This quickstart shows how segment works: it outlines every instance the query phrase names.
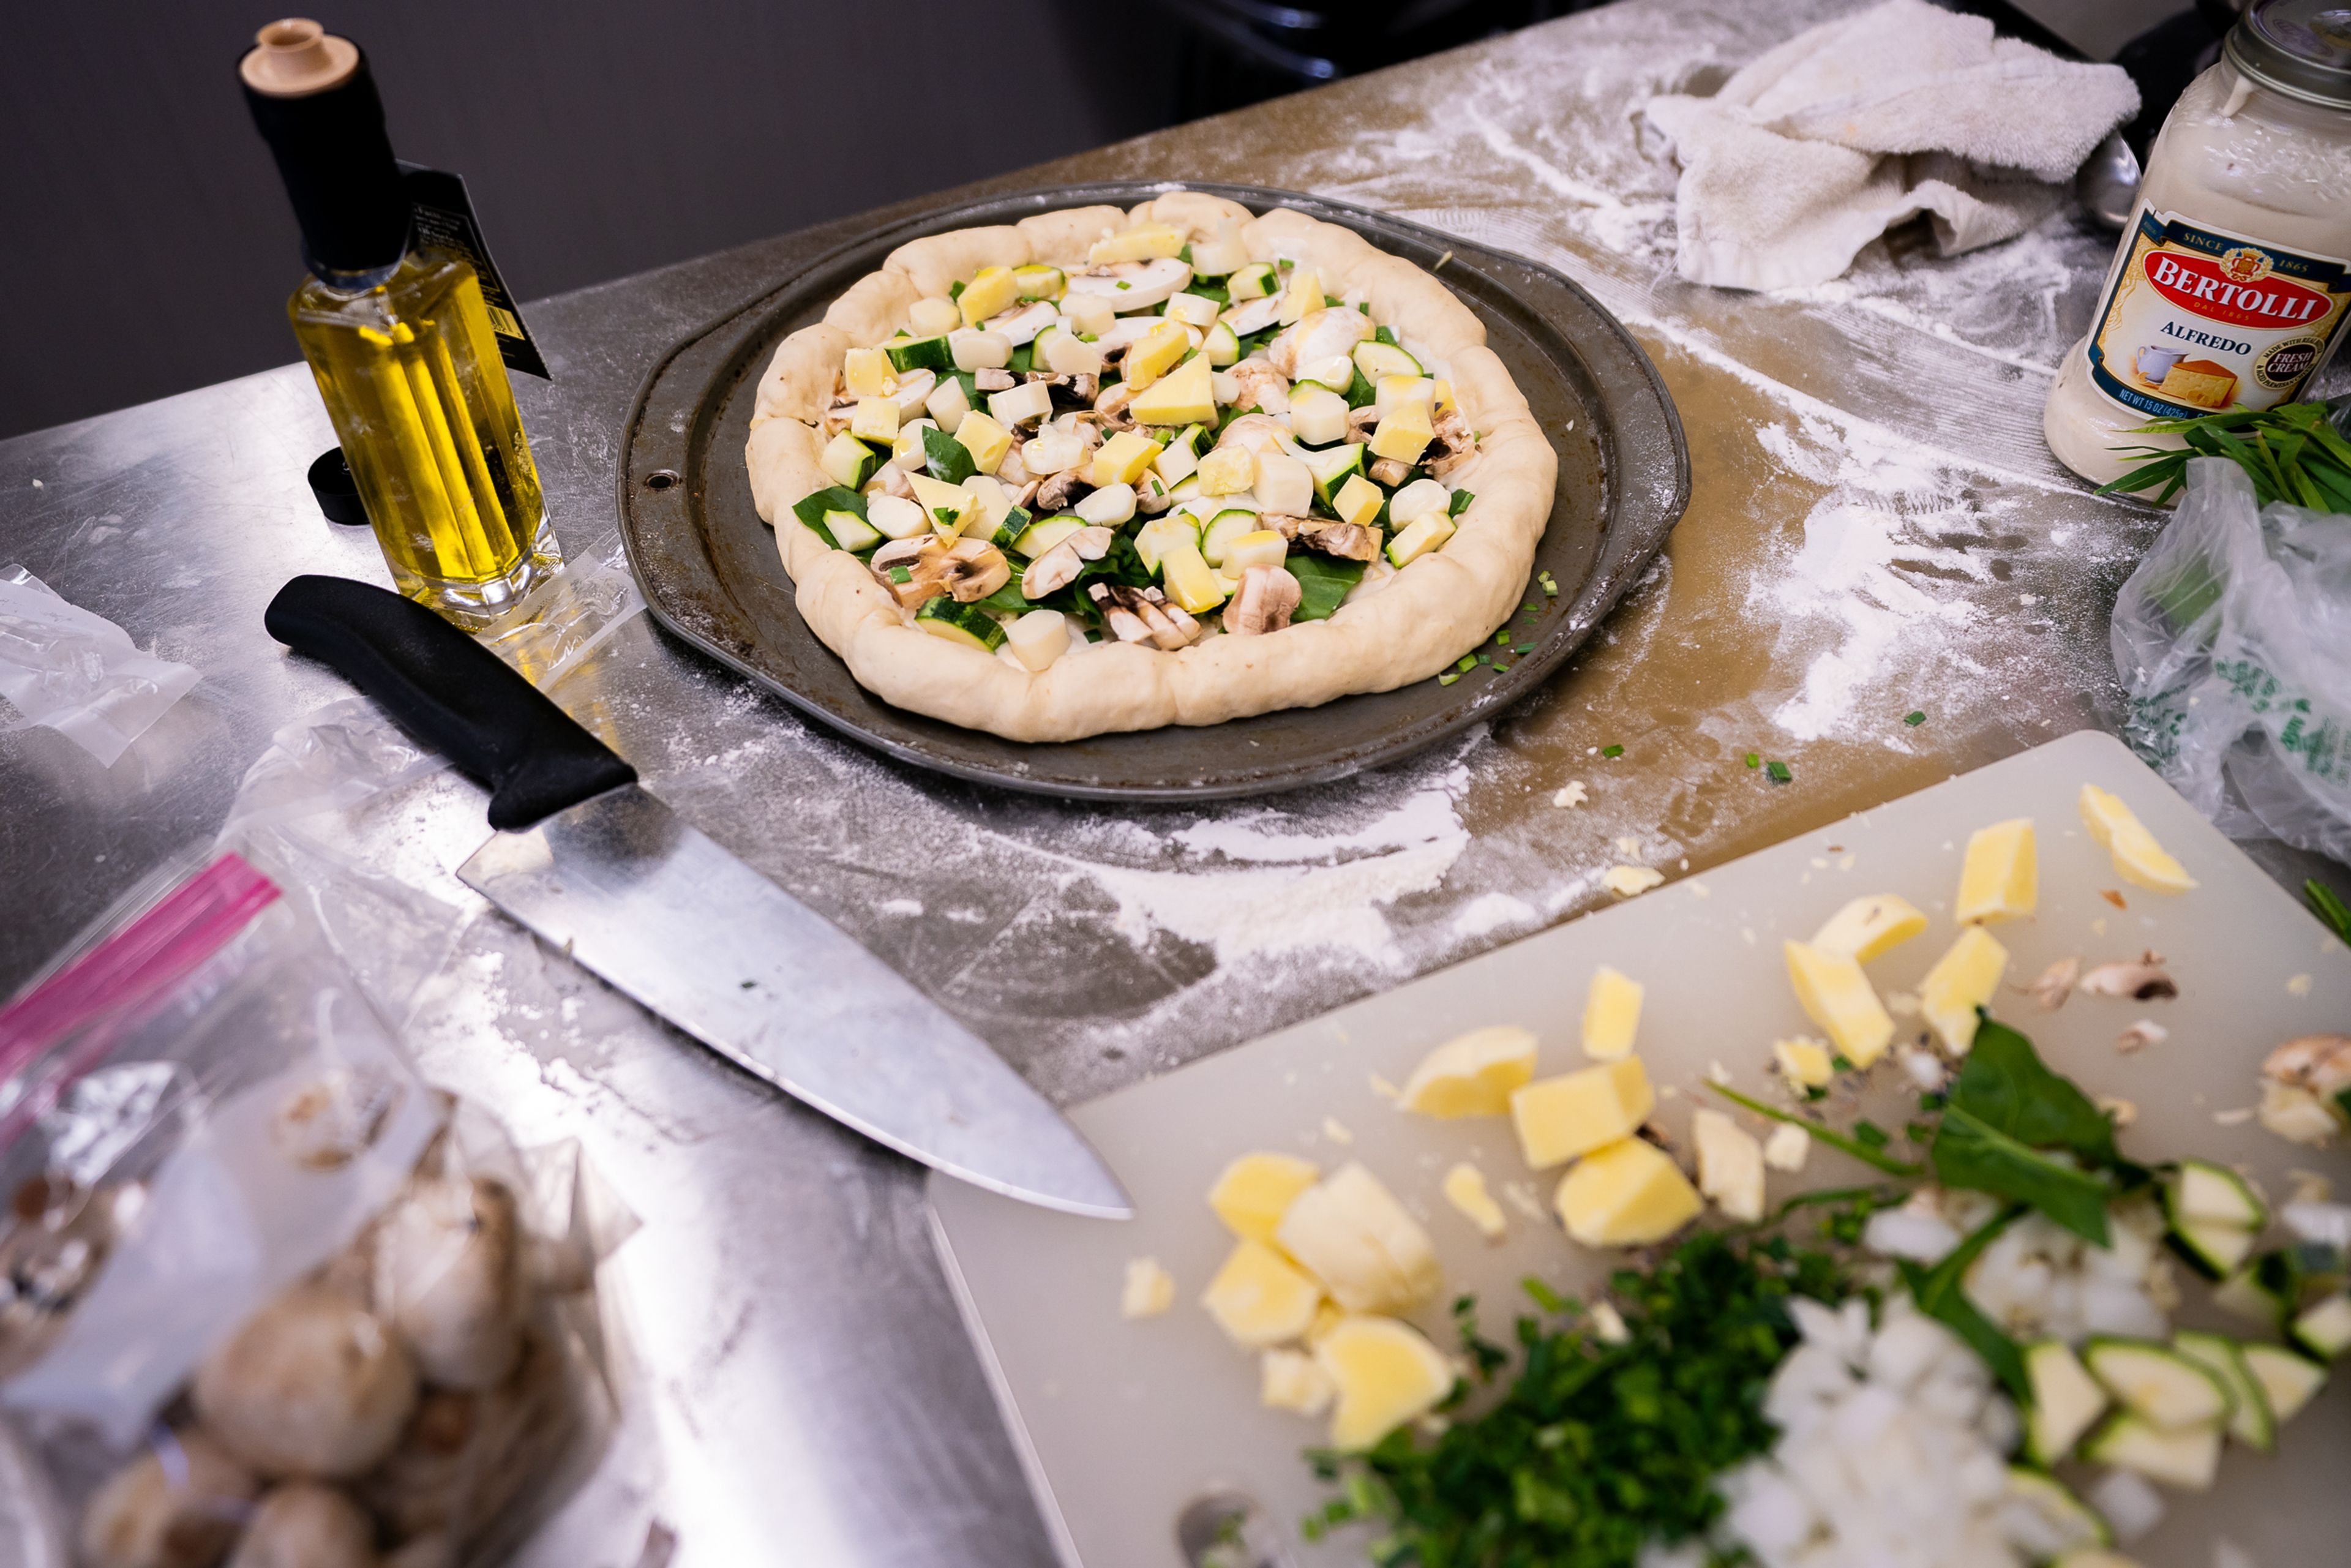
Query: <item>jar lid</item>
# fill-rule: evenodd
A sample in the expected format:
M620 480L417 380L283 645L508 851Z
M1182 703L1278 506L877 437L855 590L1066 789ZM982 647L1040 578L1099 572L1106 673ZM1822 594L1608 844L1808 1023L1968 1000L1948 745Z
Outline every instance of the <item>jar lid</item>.
M2225 48L2229 60L2249 78L2290 96L2335 107L2351 109L2351 6L2341 0L2253 0L2227 37Z

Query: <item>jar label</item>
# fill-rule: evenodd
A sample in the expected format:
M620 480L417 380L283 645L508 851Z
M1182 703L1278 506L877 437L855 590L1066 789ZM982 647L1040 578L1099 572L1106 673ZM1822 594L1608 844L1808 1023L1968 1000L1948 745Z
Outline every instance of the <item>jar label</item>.
M2252 237L2193 225L2177 214L2143 213L2087 350L2093 383L2109 401L2154 419L2194 418L2226 410L2261 410L2291 401L2328 356L2351 305L2351 262L2282 250Z

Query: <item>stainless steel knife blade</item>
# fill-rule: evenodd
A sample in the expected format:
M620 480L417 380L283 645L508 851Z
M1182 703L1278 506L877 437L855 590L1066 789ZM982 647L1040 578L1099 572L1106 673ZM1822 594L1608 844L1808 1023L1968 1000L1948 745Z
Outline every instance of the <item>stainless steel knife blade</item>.
M992 1191L1077 1215L1124 1218L1133 1213L1116 1178L1058 1112L982 1041L855 941L684 821L633 783L611 789L518 831L497 832L459 868L460 878L542 938L711 1048L833 1118L913 1158Z

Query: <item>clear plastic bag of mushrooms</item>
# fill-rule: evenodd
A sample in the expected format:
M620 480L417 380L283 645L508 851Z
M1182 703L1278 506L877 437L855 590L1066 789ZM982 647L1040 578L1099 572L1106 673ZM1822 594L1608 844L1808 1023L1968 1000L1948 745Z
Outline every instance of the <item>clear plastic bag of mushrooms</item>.
M0 1563L51 1568L448 1568L498 1560L592 1463L611 1420L593 1279L602 1250L576 1149L520 1152L488 1113L426 1086L363 993L290 898L240 857L225 853L128 916L109 921L0 1013Z

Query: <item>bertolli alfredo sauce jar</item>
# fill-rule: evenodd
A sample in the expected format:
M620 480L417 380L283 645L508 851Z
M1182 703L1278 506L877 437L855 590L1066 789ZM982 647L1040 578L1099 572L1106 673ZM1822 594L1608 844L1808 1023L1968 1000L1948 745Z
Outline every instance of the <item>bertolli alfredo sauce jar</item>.
M2192 82L2171 110L2152 149L2137 210L2109 272L2090 333L2069 352L2044 410L2044 434L2053 452L2074 472L2101 484L2133 466L2116 449L2179 446L2178 437L2141 433L2149 421L2271 407L2295 400L2338 345L2351 304L2351 6L2335 0L2255 0L2227 37L2220 60Z

